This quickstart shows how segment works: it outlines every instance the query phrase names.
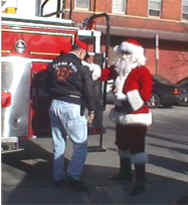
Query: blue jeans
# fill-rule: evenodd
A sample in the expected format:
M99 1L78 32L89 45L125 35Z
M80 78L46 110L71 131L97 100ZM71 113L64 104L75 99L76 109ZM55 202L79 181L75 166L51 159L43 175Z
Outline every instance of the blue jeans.
M55 181L61 180L61 179L65 178L64 163L64 154L66 147L66 143L67 137L68 135L72 143L73 147L72 155L67 169L67 175L77 180L79 180L83 169L87 154L87 121L85 117L80 115L80 105L69 103L59 100L53 100L49 112L50 116L51 128L52 132L53 152L54 156L53 157L53 177Z

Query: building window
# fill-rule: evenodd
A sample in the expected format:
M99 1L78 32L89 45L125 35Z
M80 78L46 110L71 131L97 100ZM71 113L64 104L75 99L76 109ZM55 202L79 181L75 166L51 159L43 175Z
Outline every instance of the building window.
M112 13L116 13L125 14L126 8L126 0L112 0Z
M148 14L149 16L153 16L160 17L161 13L161 0L148 0Z
M75 7L74 5L75 9L82 9L89 10L89 0L75 0L74 3Z
M182 0L182 19L187 20L188 20L188 0Z

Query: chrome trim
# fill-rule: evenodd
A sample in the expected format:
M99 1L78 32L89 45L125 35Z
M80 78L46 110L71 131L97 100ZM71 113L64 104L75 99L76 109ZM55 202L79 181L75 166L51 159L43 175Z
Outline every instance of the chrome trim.
M9 57L1 57L1 78L2 82L1 91L3 92L8 91L11 95L11 102L10 106L1 109L1 137L20 136L27 136L28 132L28 116L29 112L30 92L30 86L31 64L31 60L27 58L13 56Z
M47 55L54 56L58 56L61 54L59 53L53 53L45 52L41 52L29 51L29 54L32 55Z
M20 58L26 59L29 61L27 62L33 63L37 62L38 63L48 63L53 61L54 60L44 59L30 58L26 58L22 57ZM14 56L10 57L11 56L7 57L8 56L4 57L1 57L1 62L5 61L8 62L10 61L11 62L13 61L9 59L12 58L18 58Z
M51 29L63 30L63 31L67 30L71 31L71 30L75 32L76 31L80 28L69 26L61 26L57 27L59 26L41 24L30 23L28 24L26 23L14 22L5 21L0 24L8 26L11 27L15 28L13 29L28 28L45 29L49 29L53 30Z
M21 33L32 34L46 35L57 36L67 36L71 37L75 36L73 34L61 33L48 32L34 31L23 30L19 29L21 30L10 29L6 29L2 28L2 31L7 32Z
M26 45L24 41L19 39L19 40L16 41L15 44L14 48L16 52L20 54L24 54L24 53L26 49Z
M14 20L18 21L18 20L22 21L26 20L24 21L29 21L27 20L32 21L30 20L37 21L46 22L53 23L66 24L70 24L75 23L72 20L68 19L63 19L50 17L46 18L48 17L32 16L32 19L28 17L24 17L16 14L9 14L3 13L1 17L3 18L1 19L6 18L8 18L13 21L16 21Z
M12 52L9 50L1 50L1 53L5 53L8 54Z
M51 18L43 17L35 17L29 18L21 17L17 15L3 14L2 17L1 24L3 25L12 26L10 27L14 26L18 28L21 27L38 28L53 29L68 30L72 29L74 31L79 29L79 27L74 26L73 27L74 23L72 20L64 19ZM55 24L57 25L54 25Z
M54 60L42 59L38 59L32 58L30 59L32 63L49 63L53 61Z

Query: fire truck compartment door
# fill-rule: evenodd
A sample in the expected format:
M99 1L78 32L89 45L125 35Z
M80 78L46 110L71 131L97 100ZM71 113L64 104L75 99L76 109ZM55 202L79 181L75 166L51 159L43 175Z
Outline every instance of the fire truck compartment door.
M1 118L2 127L1 128L1 137L20 136L27 136L28 128L28 116L29 112L30 92L30 79L31 63L29 59L18 57L2 57L1 62L2 60L1 77L1 84L2 82L1 89L2 93L10 93L10 103L8 106L2 107Z

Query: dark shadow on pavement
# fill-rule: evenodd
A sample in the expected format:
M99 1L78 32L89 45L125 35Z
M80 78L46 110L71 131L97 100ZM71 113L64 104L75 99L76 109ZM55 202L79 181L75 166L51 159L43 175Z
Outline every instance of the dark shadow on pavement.
M150 137L163 140L170 142L176 143L184 145L188 145L188 142L186 141L181 141L172 139L166 138L162 136L154 134L151 134L149 131L148 133L148 137Z
M97 205L108 204L120 205L127 204L146 204L150 205L153 204L157 205L166 204L172 205L184 194L185 190L188 190L188 182L178 180L154 174L155 173L148 173L147 191L139 196L132 197L128 194L130 186L128 183L116 182L109 180L109 176L110 176L119 170L118 169L109 164L109 166L105 166L87 163L84 168L83 179L88 185L89 191L85 193L80 192L76 192L68 187L60 188L56 188L53 184L51 178L51 174L52 154L34 143L30 143L30 153L24 157L19 154L13 154L3 158L2 163L6 166L3 166L4 171L2 177L3 184L2 189L3 205L29 205L33 204L40 205L55 205L66 204L64 205L77 204ZM164 157L159 158L153 155L150 155L153 165L166 167L164 166L169 163L170 169L173 169L172 164L177 162L174 160L168 159ZM100 155L110 158L115 153L108 149L105 153L98 153L98 157L97 162L101 163ZM8 173L13 181L7 182L4 177ZM178 172L183 168L179 167L179 168ZM31 159L32 163L29 163Z
M188 154L188 149L178 148L176 148L168 146L163 146L155 144L149 143L148 144L148 145L157 147L171 150L177 152L184 154Z
M172 171L177 172L184 174L187 174L188 172L188 167L186 162L179 161L174 159L172 159L165 157L158 156L150 154L149 155L149 159L150 163L158 167L162 167L168 169Z

